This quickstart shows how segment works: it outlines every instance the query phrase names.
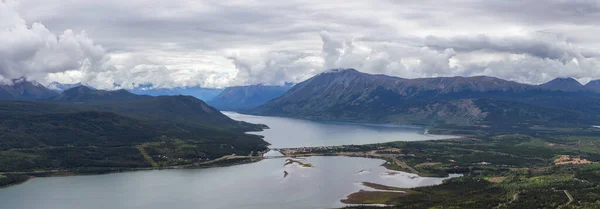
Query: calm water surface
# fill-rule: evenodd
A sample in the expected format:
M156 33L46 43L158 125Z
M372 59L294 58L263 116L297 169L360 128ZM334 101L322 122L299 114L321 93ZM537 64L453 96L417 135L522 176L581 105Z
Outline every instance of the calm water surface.
M342 207L340 200L353 192L366 188L360 185L360 182L371 182L400 187L413 187L439 184L444 178L431 178L417 177L413 174L400 172L390 175L388 170L381 166L384 160L346 157L309 157L302 160L313 165L312 169L294 165L283 166L286 160L282 158L264 160L257 163L217 168L150 171L144 171L85 176L35 178L22 184L6 188L0 189L0 208L13 209L138 209L215 208L219 209L240 208L260 209L269 208L288 208L293 209ZM259 133L265 135L265 140L273 144L272 147L291 147L371 143L389 141L435 139L439 136L423 135L424 129L420 128L333 123L320 123L302 120L244 115L233 113L227 113L231 118L269 125L271 129ZM290 174L283 178L284 170Z
M416 175L400 172L394 175L387 174L388 170L380 165L385 161L374 159L343 157L311 157L303 160L315 167L308 168L292 165L283 166L285 159L268 159L256 163L227 167L189 170L175 170L145 171L86 176L58 177L36 178L16 186L0 189L0 208L13 209L130 209L138 208L143 209L216 208L220 209L239 208L261 209L268 208L327 208L344 206L339 201L351 193L363 189L359 182L370 182L403 187L411 187L440 184L443 178L409 178ZM290 172L287 177L283 177L283 170Z
M232 119L267 125L271 128L254 134L265 135L265 140L270 143L272 148L286 148L316 146L322 146L360 144L368 144L395 141L417 141L439 139L452 138L452 136L434 135L424 134L427 130L421 127L411 126L382 125L374 124L345 123L341 122L318 122L306 120L276 117L248 115L231 112L223 112Z

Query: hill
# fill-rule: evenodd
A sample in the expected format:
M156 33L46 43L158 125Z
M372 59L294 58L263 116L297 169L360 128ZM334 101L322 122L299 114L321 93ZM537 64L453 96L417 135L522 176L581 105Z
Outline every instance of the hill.
M218 129L238 129L246 131L261 130L263 126L233 120L223 114L218 110L210 106L203 101L191 96L161 96L155 97L144 95L139 95L133 94L125 90L108 91L100 90L94 90L84 86L80 86L66 91L55 97L49 100L64 103L71 103L73 107L86 110L115 112L129 117L191 124Z
M209 101L209 104L221 110L246 110L254 108L282 95L292 87L290 86L278 86L256 85L252 85L248 86L243 86L229 87L224 90L217 96L213 100Z
M101 172L106 170L185 165L191 165L233 154L244 156L266 150L267 143L260 136L244 134L248 131L262 130L265 126L232 120L204 102L191 96L164 96L156 97L135 95L123 90L119 91L108 91L94 90L83 86L65 91L60 95L46 101L16 101L0 100L0 167L0 172L64 169L80 172Z

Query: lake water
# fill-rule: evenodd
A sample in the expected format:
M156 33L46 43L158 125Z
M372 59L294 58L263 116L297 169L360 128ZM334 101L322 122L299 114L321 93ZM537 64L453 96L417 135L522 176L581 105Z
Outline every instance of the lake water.
M383 160L375 159L344 157L308 157L300 160L313 165L311 169L295 164L284 166L285 158L266 159L256 163L216 168L126 172L101 175L36 178L19 185L0 189L0 208L13 209L106 209L165 209L193 208L212 209L247 208L251 209L276 208L302 209L307 208L326 208L343 207L341 200L351 193L363 189L368 190L359 182L370 182L401 187L413 187L439 184L445 178L426 178L403 172L390 171L381 166ZM421 140L437 138L437 136L423 135L424 129L420 128L333 123L321 123L301 120L243 115L234 113L226 113L233 118L268 125L272 128L259 134L265 134L265 140L273 144L272 147L289 147L371 143L378 142L402 140ZM284 178L284 171L289 172L288 176ZM387 172L396 172L392 176Z
M0 208L13 209L136 209L176 209L193 208L212 209L247 208L251 209L280 208L300 209L309 208L328 208L344 206L339 201L351 193L363 188L358 182L371 182L402 187L410 187L440 184L443 178L426 178L422 177L411 179L414 174L399 172L395 175L387 175L388 170L381 166L384 161L375 159L343 157L311 157L303 160L315 166L309 169L296 164L284 166L285 159L281 158L264 160L256 163L235 166L214 168L130 172L88 176L54 177L36 178L16 186L0 189ZM290 174L283 178L284 170Z
M398 141L418 141L451 138L453 136L434 135L424 134L427 130L421 127L411 126L384 125L335 122L317 122L307 120L275 117L248 115L231 112L223 112L228 116L234 119L254 123L267 125L271 128L263 131L254 133L265 136L265 140L271 144L270 148L287 148L317 146L345 145L356 144L354 145Z

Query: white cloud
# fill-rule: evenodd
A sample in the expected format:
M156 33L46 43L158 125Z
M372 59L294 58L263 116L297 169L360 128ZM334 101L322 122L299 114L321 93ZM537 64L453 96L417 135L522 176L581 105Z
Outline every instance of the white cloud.
M238 1L232 2L213 0L199 1L91 0L87 1L71 0L56 1L40 0L0 0L0 80L25 76L47 83L52 81L67 82L83 82L98 88L112 88L115 82L129 88L137 84L152 83L158 87L192 86L217 87L263 83L280 84L286 81L298 82L330 68L355 68L365 72L386 74L410 78L418 77L488 75L529 83L540 83L556 77L572 76L582 80L600 78L600 39L594 35L600 32L600 23L594 20L600 17L600 7L593 1L549 1L544 4L536 2L508 1L496 2L473 0L463 0L450 2L428 1L397 1L377 0L373 2L355 0L345 1L292 0L288 1Z
M10 0L5 2L0 3L0 24L3 28L0 32L0 74L7 79L23 77L29 77L35 79L40 79L46 76L47 73L58 73L72 70L89 71L97 71L104 67L104 63L108 59L103 48L92 41L85 32L75 33L69 29L60 34L55 34L49 31L45 26L40 23L26 24L16 11L17 3Z

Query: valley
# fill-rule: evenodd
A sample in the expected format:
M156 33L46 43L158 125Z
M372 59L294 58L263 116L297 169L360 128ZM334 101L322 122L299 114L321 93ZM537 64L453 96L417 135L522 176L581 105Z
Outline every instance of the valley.
M251 176L229 176L242 184L210 189L245 190L266 185L273 191L243 197L245 202L255 204L258 208L275 205L296 208L316 207L325 208L384 206L410 208L451 207L466 208L527 208L531 206L570 208L597 207L596 198L600 157L598 118L600 96L590 87L582 85L571 79L556 79L546 84L534 86L487 77L410 79L364 74L352 69L346 69L320 74L283 92L276 88L274 95L258 99L259 103L246 103L239 113L221 111L231 108L221 106L219 110L196 98L189 96L159 96L137 95L124 90L106 91L78 85L45 99L18 99L0 101L0 174L0 182L8 196L28 192L19 188L62 181L54 177L90 174L106 174L114 179L124 175L136 179L148 175L181 181L180 172L191 172L207 176L198 183L206 184L225 175L221 170L234 173L255 173ZM271 94L270 86L227 88L217 98L225 103L240 103L256 94ZM264 201L263 195L272 195L282 189L287 191L303 188L304 192L289 205L284 204L286 198ZM339 183L324 194L319 187L308 182L330 181L339 177ZM59 193L82 190L76 185L46 190ZM33 92L47 92L39 85L22 83L23 88ZM219 203L211 201L214 207L232 207L225 198ZM209 196L211 192L188 188L188 192ZM185 196L177 202L182 206L195 203ZM97 181L105 175L84 175ZM28 207L18 202L11 202L18 208ZM355 206L346 204L368 204L363 206ZM69 201L56 204L67 206Z
M288 1L152 0L116 1L0 0L0 209L412 209L600 209L600 35L600 0L501 1L497 0L408 1Z

